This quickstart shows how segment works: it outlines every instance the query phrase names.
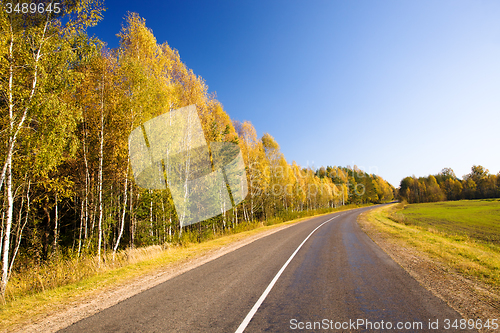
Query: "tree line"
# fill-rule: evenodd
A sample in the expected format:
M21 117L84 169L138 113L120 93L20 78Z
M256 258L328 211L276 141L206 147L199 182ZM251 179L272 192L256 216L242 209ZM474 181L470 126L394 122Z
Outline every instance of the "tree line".
M250 121L232 121L214 94L209 94L206 83L182 62L178 52L166 43L159 44L143 19L134 13L129 13L119 34L119 48L109 50L101 40L87 35L86 29L98 23L104 14L101 0L65 1L60 13L26 14L0 12L0 141L1 171L0 180L1 220L0 255L2 263L1 292L3 297L12 271L23 265L35 265L64 256L96 255L101 261L102 253L126 248L180 241L183 236L199 241L211 234L222 233L240 224L265 220L291 212L336 207L347 204L389 201L393 199L394 188L380 177L362 171L356 167L323 167L315 170L288 163L271 135L265 133L260 139ZM141 189L135 184L128 154L128 136L134 128L159 115L192 104L196 107L207 142L231 142L239 145L245 162L249 194L243 202L223 214L193 225L181 227L169 191Z
M500 197L500 171L497 175L489 173L489 170L480 165L474 165L469 174L464 175L462 179L459 179L451 168L444 168L439 174L416 178L415 176L404 178L401 182L399 190L399 198L409 203L415 203L434 202L446 200L475 199L496 198Z

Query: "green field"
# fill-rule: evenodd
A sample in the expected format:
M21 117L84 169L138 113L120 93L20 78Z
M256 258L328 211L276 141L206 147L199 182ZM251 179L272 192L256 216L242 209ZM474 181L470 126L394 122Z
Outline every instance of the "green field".
M464 236L476 241L487 243L494 247L500 247L500 199L486 199L484 200L465 200L418 204L405 205L403 209L394 211L390 216L394 221L410 225L422 227L432 231L434 230L449 236Z
M432 203L418 204L401 204L382 206L378 209L367 212L365 216L358 220L363 228L370 226L379 235L390 242L398 245L401 250L411 248L426 255L450 269L468 278L473 278L483 282L497 290L500 290L500 198L490 200L468 200Z

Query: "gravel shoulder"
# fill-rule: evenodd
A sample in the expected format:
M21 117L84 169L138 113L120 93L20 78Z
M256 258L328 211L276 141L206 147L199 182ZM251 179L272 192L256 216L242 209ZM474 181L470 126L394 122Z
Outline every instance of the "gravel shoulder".
M364 213L359 216L358 223L364 232L396 262L423 286L430 291L436 296L444 301L466 319L480 319L484 322L488 319L500 319L500 297L499 293L483 283L466 278L448 268L443 264L431 258L427 255L388 235L379 231L367 220ZM480 332L494 332L494 330L483 330Z

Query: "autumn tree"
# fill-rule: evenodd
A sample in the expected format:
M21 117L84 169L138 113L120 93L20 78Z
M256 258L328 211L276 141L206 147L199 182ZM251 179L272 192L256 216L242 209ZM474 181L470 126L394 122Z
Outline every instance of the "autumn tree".
M433 202L445 200L476 199L489 198L498 197L500 193L498 193L498 176L490 174L488 170L479 165L474 165L471 169L471 173L464 175L462 181L457 177L451 168L444 168L440 173L426 177L405 177L401 182L399 192L400 199L410 203L429 202Z
M4 296L13 260L9 260L11 249L10 242L12 225L14 218L13 210L15 198L12 189L17 186L19 165L14 162L14 155L26 153L17 149L20 144L27 141L24 145L37 155L31 158L41 167L33 170L43 176L58 165L63 157L63 150L73 152L75 149L65 149L72 137L73 129L76 123L71 104L66 98L76 85L75 81L78 77L72 69L73 63L79 57L73 46L86 37L82 34L86 27L94 25L101 19L102 5L99 0L93 1L70 1L62 4L59 12L54 11L43 14L22 14L14 12L9 14L4 10L0 13L1 47L2 56L0 61L2 110L2 138L4 145L2 168L0 179L0 189L5 188L5 195L7 199L6 216L2 254L2 278L0 288L0 294ZM38 140L33 140L33 132L44 133L37 136Z

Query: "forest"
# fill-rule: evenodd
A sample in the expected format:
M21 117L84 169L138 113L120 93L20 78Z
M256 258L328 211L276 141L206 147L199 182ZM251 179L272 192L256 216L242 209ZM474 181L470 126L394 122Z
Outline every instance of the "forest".
M204 81L183 63L178 52L166 43L158 43L145 21L137 14L129 12L118 35L120 47L110 50L103 41L87 35L86 29L97 24L103 16L103 3L98 0L78 1L65 1L60 13L30 14L10 14L0 11L0 159L1 163L0 188L1 239L0 244L2 265L1 292L3 297L13 271L39 266L63 258L94 256L100 262L105 254L130 248L169 243L179 243L185 239L201 241L214 234L221 234L241 224L288 216L292 212L332 209L342 205L386 202L393 199L395 189L381 177L365 172L356 167L322 167L318 169L306 168L286 161L276 140L268 133L259 138L251 122L232 120L214 94L210 94ZM246 168L248 194L243 202L223 214L193 225L181 227L169 191L141 189L135 184L128 151L128 138L132 130L146 121L165 113L195 104L207 142L234 142L240 146ZM334 158L335 151L326 152Z
M416 178L415 176L404 178L401 182L399 190L399 199L411 203L417 203L434 202L447 200L478 199L496 198L500 197L500 171L497 175L490 174L489 170L480 165L473 165L469 174L464 175L462 179L459 179L451 168L444 168L439 174Z

